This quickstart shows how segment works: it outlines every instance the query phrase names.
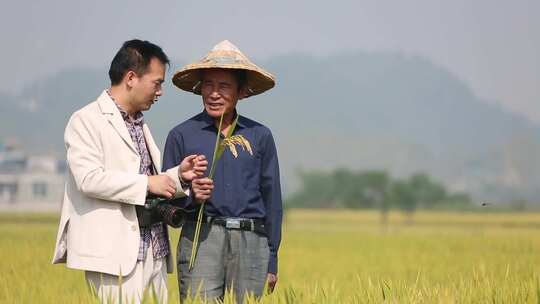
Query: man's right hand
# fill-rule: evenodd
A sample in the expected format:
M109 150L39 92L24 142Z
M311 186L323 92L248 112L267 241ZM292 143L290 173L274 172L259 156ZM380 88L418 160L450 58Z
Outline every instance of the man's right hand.
M148 176L148 191L153 194L162 197L169 199L173 197L176 192L176 185L173 179L168 176L164 174L159 174L161 175L156 175Z

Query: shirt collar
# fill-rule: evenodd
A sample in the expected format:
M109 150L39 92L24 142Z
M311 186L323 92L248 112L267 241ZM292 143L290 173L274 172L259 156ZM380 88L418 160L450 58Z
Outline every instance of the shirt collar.
M214 126L214 119L210 116L208 114L205 109L201 114L203 124L203 128L206 128L210 126ZM238 114L236 110L235 111L235 117L238 116L239 116L237 124L238 127L245 128L244 119L243 117Z
M124 121L127 121L132 123L136 125L142 125L144 122L144 116L142 112L140 111L136 113L135 112L135 117L133 120L126 111L119 105L118 104L111 94L109 90L107 90L107 93L118 109L119 110Z

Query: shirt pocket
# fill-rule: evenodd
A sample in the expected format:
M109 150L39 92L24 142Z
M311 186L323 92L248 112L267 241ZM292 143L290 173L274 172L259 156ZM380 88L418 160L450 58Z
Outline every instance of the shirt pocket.
M252 156L246 152L244 157L242 157L241 162L241 171L243 183L244 188L251 190L258 190L260 186L260 179L262 158L260 154L255 152Z

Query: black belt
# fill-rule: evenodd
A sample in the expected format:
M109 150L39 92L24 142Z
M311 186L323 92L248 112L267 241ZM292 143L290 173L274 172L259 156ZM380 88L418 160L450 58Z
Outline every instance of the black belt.
M266 235L266 231L265 227L264 220L260 219L234 218L236 217L219 217L203 216L202 222L222 226L228 229L238 230L251 231L265 235ZM196 222L196 219L191 219L191 221Z

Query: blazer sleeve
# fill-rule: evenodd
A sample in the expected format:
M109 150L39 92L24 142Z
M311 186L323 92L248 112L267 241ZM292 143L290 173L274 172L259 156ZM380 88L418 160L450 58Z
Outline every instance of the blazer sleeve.
M100 142L99 129L91 123L91 118L87 116L89 114L82 112L76 112L70 119L66 127L64 137L67 154L67 162L71 173L74 178L77 189L82 193L90 197L111 201L139 205L144 205L147 192L148 178L146 175L112 170L105 170L103 159L104 156Z
M167 175L175 182L176 186L176 192L173 196L173 199L181 198L190 195L190 188L188 187L183 187L179 174L180 165L179 165L172 168L166 170L162 173Z
M173 128L169 133L167 137L163 155L163 170L167 172L177 172L178 168L177 164L180 164L185 155L184 156L184 151L182 135ZM175 196L175 198L182 198L176 202L180 207L187 207L193 203L193 195L188 186L188 189L183 189L186 195L184 196Z

